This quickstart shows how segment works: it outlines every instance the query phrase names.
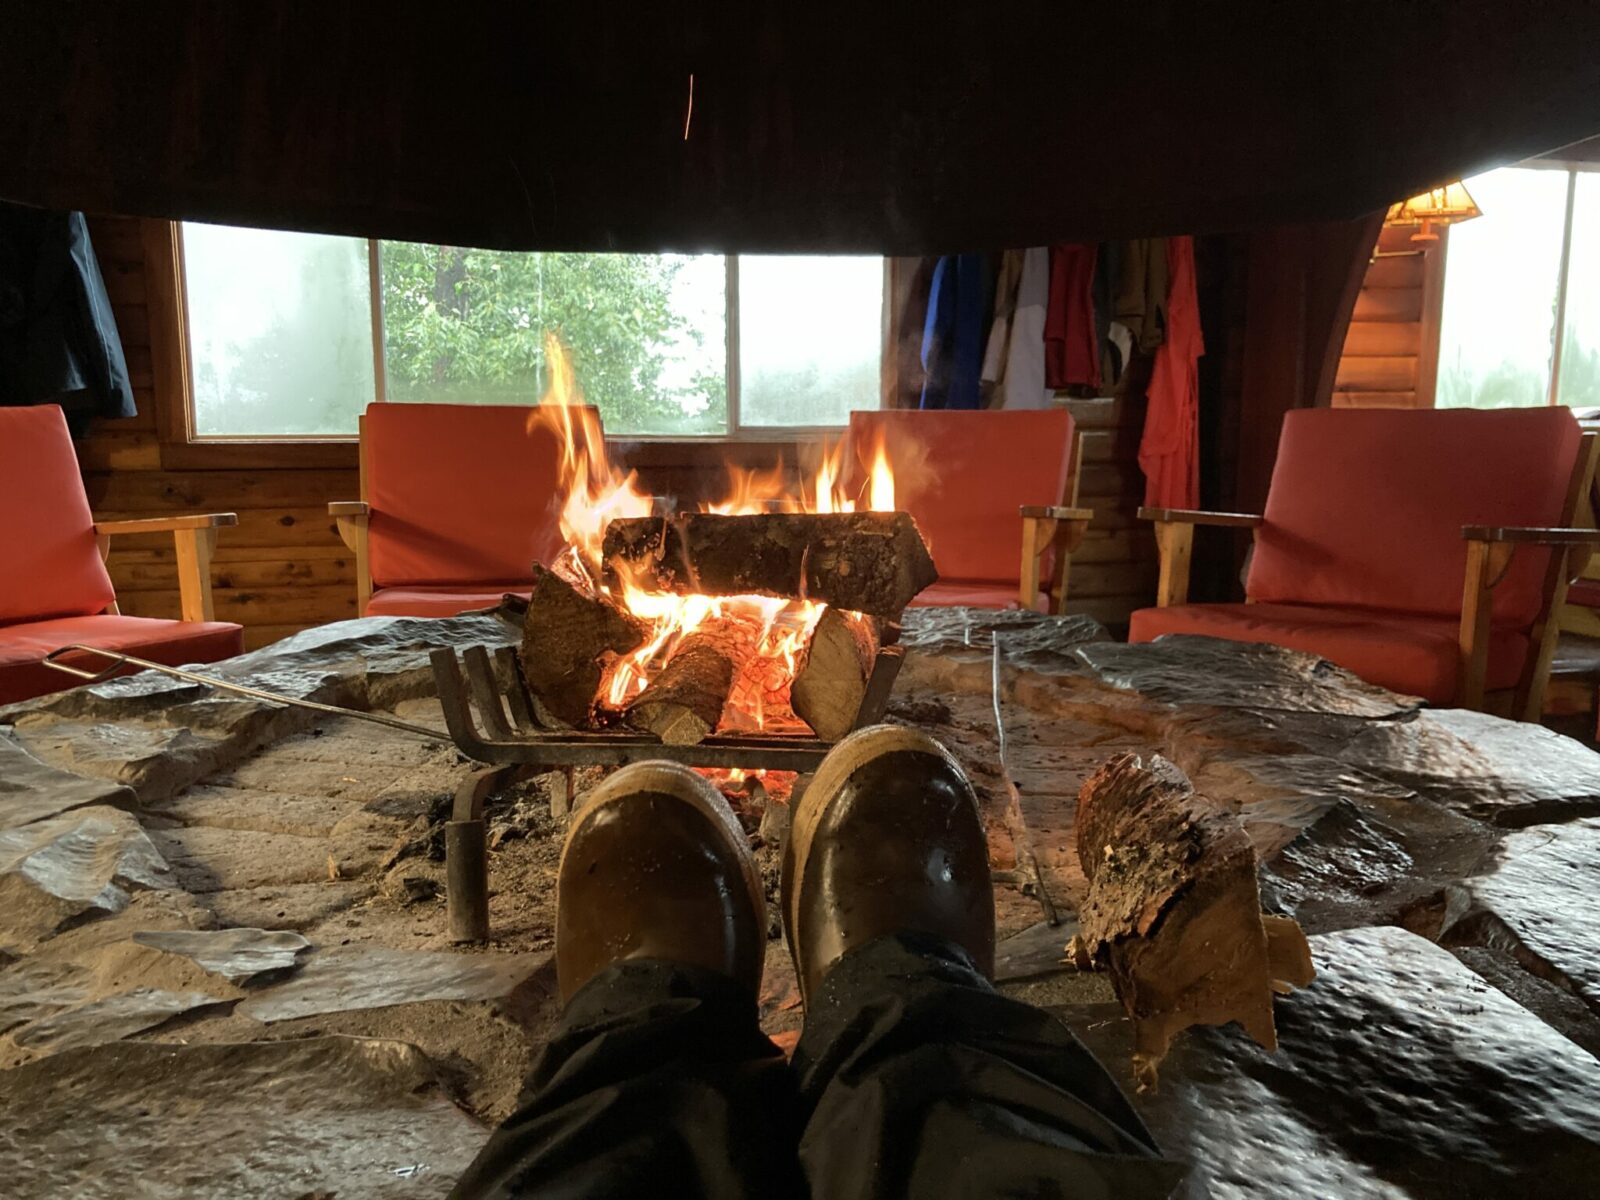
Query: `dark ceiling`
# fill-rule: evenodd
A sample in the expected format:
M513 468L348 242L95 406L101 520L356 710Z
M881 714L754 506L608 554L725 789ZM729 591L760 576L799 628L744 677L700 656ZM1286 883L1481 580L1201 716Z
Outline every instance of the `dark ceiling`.
M314 3L11 0L0 27L0 197L56 207L493 246L559 249L930 252L1137 234L1216 231L1361 214L1433 183L1600 133L1600 4L1590 0L1359 0L1000 5L671 5L658 3L369 5Z

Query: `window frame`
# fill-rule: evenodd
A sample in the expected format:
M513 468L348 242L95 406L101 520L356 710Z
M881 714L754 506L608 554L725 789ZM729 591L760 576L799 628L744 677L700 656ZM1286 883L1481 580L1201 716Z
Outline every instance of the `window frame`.
M1551 407L1559 404L1561 367L1566 338L1565 331L1572 265L1571 256L1576 199L1577 180L1580 173L1600 176L1600 162L1582 159L1541 158L1506 165L1509 169L1563 172L1567 177L1553 321L1554 336L1551 350L1550 367L1544 404ZM1438 284L1441 304L1437 319L1433 322L1431 356L1435 363L1442 349L1443 316L1442 297L1449 266L1449 242L1447 229L1442 250ZM1429 391L1429 407L1437 407L1437 377Z
M200 434L195 430L192 362L188 334L189 311L184 260L184 242L180 222L148 220L144 223L148 297L163 467L185 468L207 466L354 466L358 434ZM781 426L745 424L740 420L739 254L725 254L726 429L718 433L616 433L616 440L632 443L680 443L691 444L804 442L839 436L844 425ZM374 358L374 403L388 403L386 375L380 239L367 238L368 282ZM892 391L892 258L884 256L880 311L878 405L883 406Z

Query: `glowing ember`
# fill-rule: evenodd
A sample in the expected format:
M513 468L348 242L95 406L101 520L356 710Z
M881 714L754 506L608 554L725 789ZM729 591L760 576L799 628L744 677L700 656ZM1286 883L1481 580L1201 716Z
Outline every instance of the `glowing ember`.
M640 695L682 639L710 620L731 617L753 622L760 628L756 650L735 681L723 715L724 727L776 731L805 729L789 707L789 691L800 655L827 606L819 603L754 596L716 597L648 590L633 583L623 563L612 564L621 584L615 588L606 582L600 558L604 529L614 519L649 516L652 499L639 490L635 472L622 472L609 462L598 416L584 404L567 350L549 333L544 341L549 388L529 417L529 432L541 425L553 431L563 445L561 471L567 494L559 524L568 545L551 568L579 589L612 597L652 629L644 647L612 663L601 689L602 704L618 710ZM726 515L768 512L856 512L858 499L844 493L844 444L824 449L821 465L797 496L788 485L782 463L769 470L746 470L730 465L727 499L705 506L705 511ZM894 480L882 446L878 446L865 491L872 511L894 511Z

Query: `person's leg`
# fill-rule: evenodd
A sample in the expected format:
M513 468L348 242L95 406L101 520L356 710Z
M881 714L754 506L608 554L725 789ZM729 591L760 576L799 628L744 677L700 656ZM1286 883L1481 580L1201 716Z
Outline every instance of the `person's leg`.
M1182 1169L1160 1158L1155 1143L1113 1081L1064 1026L1047 1013L998 994L989 983L994 951L993 898L983 829L971 788L957 765L933 740L911 730L882 727L857 733L835 748L798 805L786 867L784 917L806 1005L806 1024L794 1058L806 1124L799 1155L813 1196L833 1200L896 1196L1167 1197L1182 1177Z
M558 876L557 977L565 1008L558 1027L532 1071L516 1112L497 1130L457 1184L455 1197L703 1197L792 1196L803 1190L796 1162L796 1103L793 1079L779 1050L759 1031L756 1002L766 946L763 892L743 834L723 798L693 771L653 762L619 770L573 815Z

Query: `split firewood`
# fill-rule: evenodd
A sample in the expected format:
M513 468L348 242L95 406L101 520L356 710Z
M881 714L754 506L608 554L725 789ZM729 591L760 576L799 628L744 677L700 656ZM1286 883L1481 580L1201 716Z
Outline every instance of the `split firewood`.
M822 740L832 742L843 738L854 727L879 650L880 636L877 622L873 618L847 613L831 606L825 610L797 664L791 691L791 706Z
M614 520L606 529L602 553L608 571L626 570L635 584L651 589L714 595L753 594L820 601L849 610L892 618L939 576L927 548L909 513L872 513L723 515L706 513Z
M737 617L714 618L682 639L661 671L626 709L625 722L633 728L654 734L669 745L696 745L716 730L735 680L756 648L761 626L753 620Z
M627 654L644 644L647 634L645 626L604 595L589 596L558 575L536 564L534 568L534 585L524 618L521 657L524 677L529 690L548 715L568 725L581 728L591 725L596 700L605 671L614 656Z
M1108 969L1115 991L1135 1027L1134 1073L1142 1090L1155 1084L1159 1065L1174 1035L1191 1026L1238 1022L1257 1043L1270 1050L1277 1049L1271 997L1309 983L1314 976L1306 937L1293 920L1261 913L1255 853L1236 815L1199 795L1179 768L1156 755L1146 763L1127 753L1104 764L1081 788L1076 825L1077 853L1090 886L1080 912L1080 934L1068 951L1079 959Z

